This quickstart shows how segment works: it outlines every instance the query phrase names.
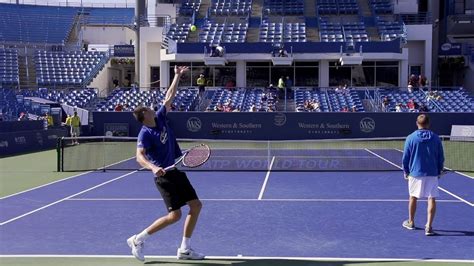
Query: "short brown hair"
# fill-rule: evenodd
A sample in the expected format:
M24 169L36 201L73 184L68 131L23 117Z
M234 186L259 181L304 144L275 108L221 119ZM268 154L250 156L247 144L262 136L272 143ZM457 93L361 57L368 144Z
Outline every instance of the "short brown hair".
M421 127L425 128L429 127L430 123L430 119L429 119L428 115L424 114L422 114L417 117L417 125L421 126Z
M143 106L139 106L134 109L133 114L135 118L138 122L143 123L144 119L144 113L147 109L148 108Z

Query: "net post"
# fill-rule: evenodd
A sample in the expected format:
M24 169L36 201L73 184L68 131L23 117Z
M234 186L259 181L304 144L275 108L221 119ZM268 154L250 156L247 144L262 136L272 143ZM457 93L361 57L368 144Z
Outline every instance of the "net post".
M102 172L106 172L106 151L107 153L106 146L106 136L105 136L102 138L103 142L102 144L103 148L103 163Z
M61 138L61 143L60 141L61 145L60 150L61 150L60 154L61 154L60 158L61 164L61 171L64 171L64 145L65 147L64 142L64 138L65 137Z
M56 148L57 156L57 172L60 172L61 170L61 138L57 138Z

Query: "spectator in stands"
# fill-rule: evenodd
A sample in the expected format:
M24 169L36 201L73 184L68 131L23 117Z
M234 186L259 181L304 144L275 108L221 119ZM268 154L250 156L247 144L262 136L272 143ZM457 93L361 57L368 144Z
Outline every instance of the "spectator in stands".
M257 112L257 109L255 105L253 104L250 109L249 111L252 112Z
M283 45L282 45L279 50L278 55L278 57L288 57L287 51L285 49Z
M199 92L200 94L204 93L205 89L206 80L204 76L204 74L200 74L199 78L197 80L197 84L199 88Z
M415 108L414 101L413 99L410 99L407 104L408 105L406 105L409 111L410 112L414 112Z
M209 55L210 53L210 57L217 57L216 48L217 47L211 44L209 44L209 48L210 52Z
M114 88L118 88L119 86L119 82L117 78L118 77L114 77L112 83L113 81L113 86Z
M318 101L314 101L312 105L312 109L316 112L321 112L321 110L320 103Z
M18 121L27 121L29 120L28 113L23 112L21 113L20 114L20 115L18 119Z
M115 106L114 111L119 112L123 111L123 107L122 104L119 103Z
M389 107L390 101L387 96L385 96L382 101L382 108L383 112L387 112L389 111L388 109Z
M401 103L397 103L395 107L395 112L404 112L403 105Z
M219 103L214 107L214 111L221 112L225 111L224 110L224 108L222 104L220 103Z
M215 53L216 57L223 57L224 55L224 48L219 44L218 44L215 49Z
M413 74L410 77L408 85L408 89L410 93L411 92L416 91L419 84L419 81L417 76ZM410 89L411 87L411 91Z
M354 104L351 108L350 112L355 112L353 113L357 112L357 106L355 105Z
M278 82L279 98L282 99L284 98L285 92L285 80L283 76L281 76Z
M277 90L276 89L273 84L270 84L267 89L268 90L273 91Z
M408 88L408 92L411 93L413 93L414 90L412 85L409 84L407 88Z
M230 89L235 87L235 81L233 80L228 80L226 83L225 87Z
M341 112L349 112L349 108L347 106L343 106L343 109L342 107Z
M127 104L124 104L123 109L123 111L131 111L130 108L131 107Z
M80 131L81 123L80 118L77 113L77 111L75 111L73 116L70 118L69 123L70 123L69 125L71 128L71 132L72 142L73 146L75 144L79 144L78 140L76 138L80 136Z
M421 90L422 88L422 90L428 86L428 82L426 77L421 75L420 74L418 79L419 81L419 86Z
M125 77L124 87L125 86L127 88L131 88L132 86L132 85L131 81L129 77Z
M48 113L50 112L46 112L44 118L47 122L47 126L50 127L54 126L53 125L53 117Z

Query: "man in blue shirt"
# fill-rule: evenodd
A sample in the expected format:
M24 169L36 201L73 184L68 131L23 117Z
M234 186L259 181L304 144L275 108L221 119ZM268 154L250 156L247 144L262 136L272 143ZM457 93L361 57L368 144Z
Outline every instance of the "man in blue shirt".
M142 128L138 136L137 145L137 162L143 167L152 171L154 175L155 183L163 199L169 214L158 219L140 233L132 236L126 241L132 250L132 253L140 262L145 260L143 252L144 242L149 236L166 227L180 220L182 215L180 210L182 206L188 205L190 209L184 225L184 234L181 246L177 251L177 259L203 259L204 255L193 250L190 245L190 239L198 219L202 205L193 187L190 183L185 173L175 169L165 171L165 168L174 164L176 158L182 155L181 151L171 128L168 123L167 116L167 112L171 110L171 106L176 94L180 77L188 70L188 67L179 67L175 66L175 75L173 81L166 94L163 104L156 113L151 109L147 107L139 107L135 109L133 114L138 121L143 124Z
M414 219L417 205L417 199L421 197L428 197L427 223L425 229L425 235L429 236L434 235L432 225L436 210L436 203L435 198L439 196L438 187L438 179L442 172L444 161L444 154L442 144L440 138L434 133L428 129L430 125L429 117L425 114L417 116L417 122L418 129L407 137L404 148L403 159L403 167L405 179L408 179L410 197L409 200L409 219L403 222L403 227L411 230L415 229Z

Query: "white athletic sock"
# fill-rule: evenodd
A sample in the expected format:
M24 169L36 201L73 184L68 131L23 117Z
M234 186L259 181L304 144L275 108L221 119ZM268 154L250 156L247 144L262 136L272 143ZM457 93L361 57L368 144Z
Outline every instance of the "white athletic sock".
M191 238L189 238L183 237L180 249L183 250L189 249L191 247L190 242L191 242Z
M150 233L149 235L147 231L146 230L146 229L141 232L142 233L137 234L136 241L135 239L136 243L136 244L144 242L149 236L150 238Z

